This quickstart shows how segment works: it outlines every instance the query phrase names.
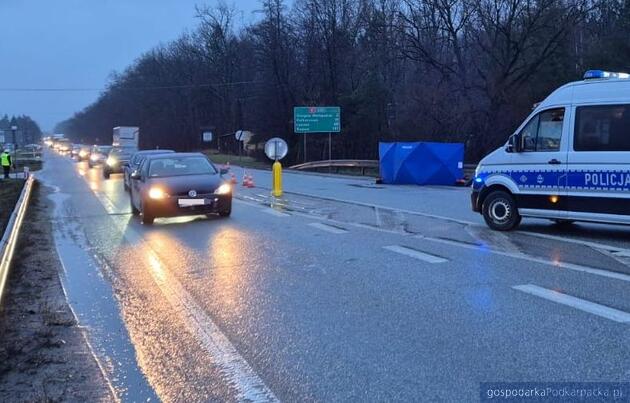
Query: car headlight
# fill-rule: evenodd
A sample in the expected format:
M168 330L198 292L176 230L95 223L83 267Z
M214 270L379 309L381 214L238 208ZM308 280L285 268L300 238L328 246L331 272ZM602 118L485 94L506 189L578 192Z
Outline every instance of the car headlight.
M87 156L87 152L83 150L82 150L80 151L79 152L79 156L83 158Z
M111 167L115 166L117 164L117 160L114 158L109 157L106 161L107 165Z
M165 198L167 196L165 192L160 188L156 187L151 187L148 194L150 199L156 199L156 200Z
M216 194L225 195L223 194L228 194L230 193L232 189L230 185L226 183L225 183L221 185L213 192Z
M92 154L90 157L91 162L92 161L96 161L98 160L98 156L96 154Z

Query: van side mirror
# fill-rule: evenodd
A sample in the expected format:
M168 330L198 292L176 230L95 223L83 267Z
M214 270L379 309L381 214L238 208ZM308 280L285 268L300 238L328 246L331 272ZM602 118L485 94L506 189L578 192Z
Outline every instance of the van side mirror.
M133 171L130 176L132 180L139 180L141 179L141 175L140 172L136 171Z
M219 173L220 175L224 175L228 173L229 172L229 168L220 168Z

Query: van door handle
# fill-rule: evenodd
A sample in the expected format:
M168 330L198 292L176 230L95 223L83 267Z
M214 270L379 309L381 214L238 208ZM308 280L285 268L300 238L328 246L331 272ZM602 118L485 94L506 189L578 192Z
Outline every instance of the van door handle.
M554 158L554 159L549 160L548 163L549 164L554 165L558 165L562 163L562 162Z

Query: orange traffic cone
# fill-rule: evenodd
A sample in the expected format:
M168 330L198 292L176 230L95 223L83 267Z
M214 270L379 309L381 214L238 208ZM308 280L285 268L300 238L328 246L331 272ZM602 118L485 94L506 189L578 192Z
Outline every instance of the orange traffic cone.
M244 172L242 182L242 186L244 187L248 187L248 176L246 172Z
M247 187L250 188L254 188L255 186L254 180L252 175L249 175L249 178Z
M236 183L237 185L238 181L234 173L231 173L231 175L230 182L235 185Z

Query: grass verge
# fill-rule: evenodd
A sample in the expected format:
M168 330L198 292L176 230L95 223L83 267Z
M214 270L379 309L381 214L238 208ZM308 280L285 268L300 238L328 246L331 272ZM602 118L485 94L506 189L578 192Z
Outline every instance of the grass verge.
M0 184L0 238L3 234L7 224L21 193L25 181L21 179L1 179Z

